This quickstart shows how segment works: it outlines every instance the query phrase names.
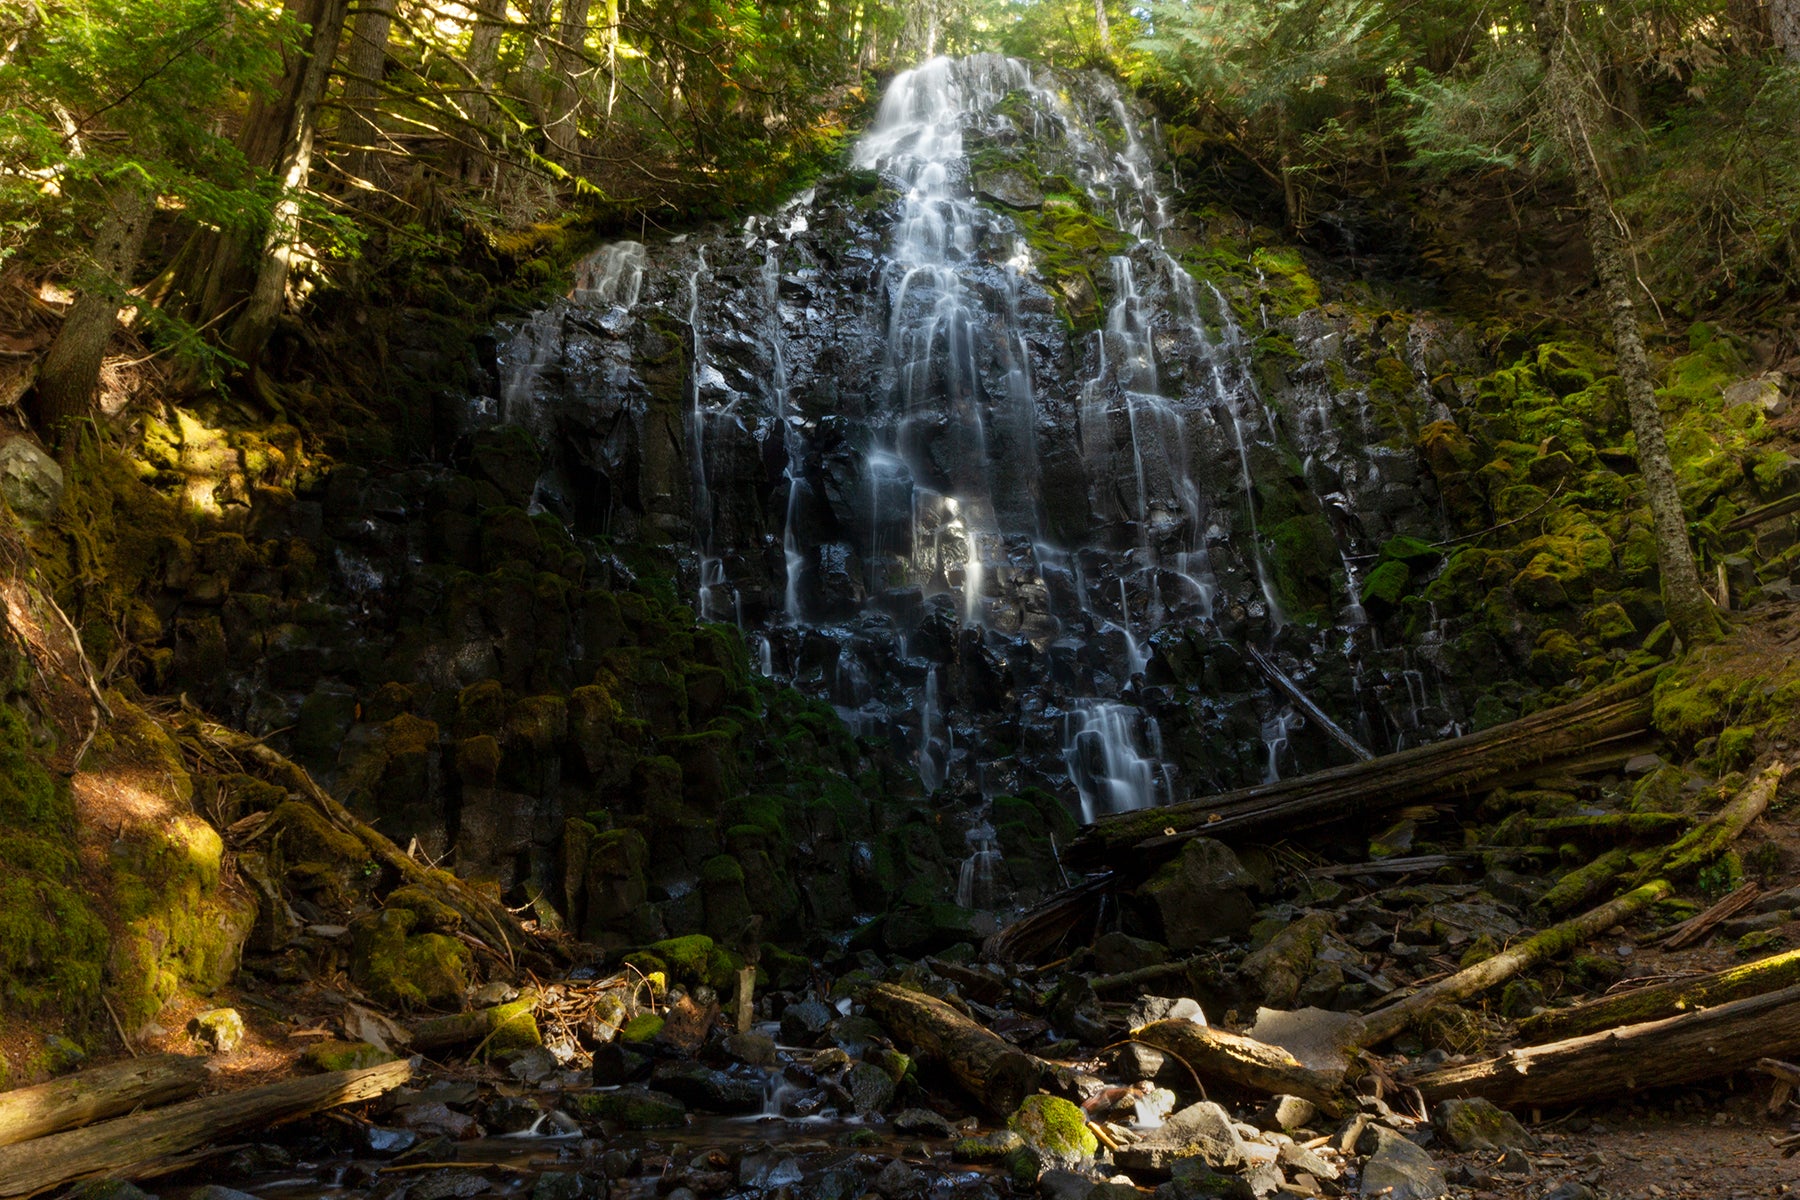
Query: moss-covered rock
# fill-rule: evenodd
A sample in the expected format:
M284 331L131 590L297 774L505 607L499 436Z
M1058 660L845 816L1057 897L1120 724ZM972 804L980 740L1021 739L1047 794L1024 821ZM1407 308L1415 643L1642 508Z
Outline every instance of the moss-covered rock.
M1008 1120L1008 1128L1019 1135L1025 1145L1045 1158L1062 1162L1088 1160L1098 1151L1099 1143L1087 1126L1086 1118L1079 1106L1058 1097L1038 1095L1027 1098Z

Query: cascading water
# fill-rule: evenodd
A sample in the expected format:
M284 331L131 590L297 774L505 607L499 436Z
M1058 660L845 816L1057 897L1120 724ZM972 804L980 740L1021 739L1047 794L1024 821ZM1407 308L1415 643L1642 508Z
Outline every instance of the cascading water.
M1194 238L1161 188L1156 147L1112 82L1096 76L1048 76L1014 60L989 55L929 62L895 77L845 179L736 228L655 247L622 242L593 256L570 302L599 315L602 396L566 401L626 412L642 430L677 397L689 504L644 485L612 510L694 548L690 579L703 618L739 624L760 669L832 702L853 728L916 763L923 787L969 801L963 903L984 904L1004 893L1003 830L986 801L1037 784L1063 793L1085 816L1147 807L1329 757L1237 646L1284 658L1291 679L1334 678L1345 724L1430 729L1422 677L1399 718L1350 709L1382 688L1404 697L1413 664L1373 650L1353 565L1395 532L1434 533L1364 505L1386 460L1368 427L1342 427L1335 393L1302 389L1303 405L1281 413L1253 379L1252 349L1225 294L1183 265ZM508 414L544 390L552 325L534 317L506 348ZM1292 576L1336 574L1336 600L1322 615L1285 612ZM1299 525L1320 530L1331 562L1283 563L1274 550ZM1362 670L1392 670L1365 687Z

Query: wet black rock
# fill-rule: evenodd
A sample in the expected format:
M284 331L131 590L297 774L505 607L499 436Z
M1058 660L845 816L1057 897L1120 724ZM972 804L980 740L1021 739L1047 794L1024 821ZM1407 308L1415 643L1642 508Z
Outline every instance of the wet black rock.
M695 1109L724 1113L746 1113L762 1111L768 1084L763 1074L750 1068L737 1068L730 1070L713 1069L697 1063L666 1062L657 1065L651 1073L650 1086Z
M798 1046L816 1046L823 1038L837 1015L824 1003L814 1000L804 1000L786 1007L781 1016L780 1025L781 1040L785 1043Z
M892 1126L901 1133L943 1138L955 1137L956 1129L947 1118L931 1110L922 1108L909 1108L898 1113L891 1120Z
M1371 1126L1376 1146L1363 1165L1359 1193L1363 1200L1438 1200L1447 1190L1446 1180L1430 1155L1407 1137L1383 1126Z
M844 1085L851 1097L856 1112L863 1115L885 1113L893 1101L896 1085L892 1077L884 1070L870 1063L864 1062L854 1065L845 1077Z

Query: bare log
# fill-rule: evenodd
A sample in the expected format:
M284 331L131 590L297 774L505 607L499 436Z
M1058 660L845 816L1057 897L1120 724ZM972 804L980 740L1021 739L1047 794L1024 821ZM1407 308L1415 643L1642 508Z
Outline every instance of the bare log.
M1282 834L1404 806L1481 794L1526 768L1544 769L1566 759L1589 759L1602 743L1636 737L1650 727L1652 689L1659 672L1646 672L1569 704L1466 736L1304 776L1150 810L1106 816L1087 827L1065 855L1071 866L1107 865L1141 875L1193 837L1238 837L1278 831Z
M1284 1049L1248 1037L1214 1029L1190 1021L1177 1019L1155 1022L1132 1031L1131 1038L1173 1055L1193 1069L1203 1083L1221 1081L1246 1089L1271 1095L1290 1094L1309 1100L1334 1117L1346 1112L1346 1103L1340 1091L1342 1075L1310 1069Z
M1376 1045L1401 1032L1417 1018L1435 1007L1465 999L1515 976L1542 961L1563 954L1614 925L1623 922L1671 893L1672 887L1660 879L1541 932L1512 947L1365 1016L1364 1046Z
M876 984L864 996L868 1009L902 1041L942 1062L966 1092L996 1117L1013 1114L1025 1097L1035 1092L1046 1068L1042 1061L1025 1053L939 999L889 984Z
M1674 950L1696 943L1708 936L1717 925L1753 904L1761 893L1761 886L1752 881L1743 885L1701 913L1679 924L1662 943L1663 950Z
M409 1064L403 1060L360 1070L331 1073L197 1099L0 1149L0 1197L29 1196L81 1179L102 1175L129 1176L133 1168L243 1131L374 1098L405 1083L412 1076Z
M0 1146L16 1144L132 1111L140 1107L149 1108L196 1096L210 1078L204 1058L174 1054L162 1054L82 1070L39 1085L0 1092Z
M1453 1066L1402 1081L1420 1089L1428 1103L1449 1097L1480 1096L1500 1106L1517 1107L1573 1103L1597 1097L1615 1098L1623 1092L1695 1082L1750 1067L1765 1057L1800 1050L1800 984L1779 991L1689 1013L1532 1047L1518 1048L1496 1058Z
M1712 973L1658 984L1600 998L1566 1008L1546 1010L1519 1022L1519 1037L1528 1042L1563 1039L1629 1024L1662 1018L1708 1006L1714 1006L1800 984L1800 950L1794 950Z

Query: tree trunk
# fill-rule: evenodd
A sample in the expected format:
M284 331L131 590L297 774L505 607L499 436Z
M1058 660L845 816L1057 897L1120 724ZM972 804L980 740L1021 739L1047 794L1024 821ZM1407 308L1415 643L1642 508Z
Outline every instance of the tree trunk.
M1310 1101L1332 1116L1341 1115L1347 1108L1340 1090L1342 1076L1308 1068L1285 1049L1247 1037L1209 1028L1189 1020L1176 1019L1156 1022L1132 1031L1131 1039L1164 1051L1187 1065L1204 1087L1219 1081L1268 1095L1291 1094Z
M142 1108L154 1107L195 1096L211 1078L203 1057L163 1054L82 1070L40 1085L0 1093L0 1146L20 1143Z
M337 140L346 147L343 168L345 173L359 180L369 180L376 140L381 135L372 113L380 92L379 82L385 70L388 43L396 0L359 0L360 5L349 40L343 96L343 108L336 132Z
M1556 1105L1598 1098L1613 1101L1632 1091L1700 1081L1752 1066L1760 1059L1800 1051L1800 990L1798 986L1656 1021L1627 1026L1534 1047L1514 1049L1499 1057L1401 1079L1403 1084L1417 1087L1428 1103L1451 1097L1480 1096L1502 1107Z
M116 327L120 291L128 286L140 254L153 209L151 190L133 179L111 190L95 242L89 269L82 273L80 294L67 315L40 368L36 385L34 414L40 431L49 442L61 442L70 426L89 415L107 345Z
M1105 6L1105 0L1094 0L1094 6L1096 29L1099 48L1104 53L1112 53L1112 44L1109 21Z
M1602 111L1596 94L1597 82L1580 73L1574 40L1577 15L1567 0L1555 9L1559 23L1549 50L1545 87L1584 212L1589 243L1614 339L1616 362L1626 393L1627 406L1636 439L1636 454L1652 516L1665 610L1673 629L1687 647L1719 639L1724 630L1700 582L1654 388L1652 368L1641 335L1634 299L1633 278L1619 234L1619 221L1606 190L1601 164L1593 140L1596 112Z
M1522 1040L1563 1039L1715 1006L1800 984L1800 949L1697 977L1670 981L1560 1009L1549 1009L1521 1021L1517 1029Z
M195 1100L0 1149L0 1197L30 1196L79 1179L128 1173L137 1166L248 1130L261 1131L273 1123L373 1098L404 1084L411 1076L409 1064L403 1060L361 1070L328 1073Z
M497 86L499 56L505 19L504 0L482 0L472 7L473 19L469 48L465 62L470 74L482 90L471 95L465 106L468 119L474 127L466 141L491 146L497 131L491 127L498 113L490 95ZM494 157L467 146L456 147L458 176L477 183L494 162Z
M289 275L299 252L301 199L309 184L317 122L317 110L341 38L348 0L317 0L316 17L306 47L305 59L289 103L287 126L276 171L279 192L263 241L254 282L244 308L225 340L231 353L254 371L283 307Z
M866 996L867 1007L899 1040L940 1061L970 1096L994 1117L1007 1117L1037 1088L1045 1066L1040 1060L1021 1051L937 998L889 984L876 984Z
M1789 62L1800 64L1800 0L1768 0L1767 11L1771 40Z
M563 0L563 9L558 27L558 44L554 58L554 76L550 93L551 97L545 134L551 146L571 157L578 148L579 132L577 116L582 104L582 94L578 81L587 64L583 52L587 37L590 0Z

